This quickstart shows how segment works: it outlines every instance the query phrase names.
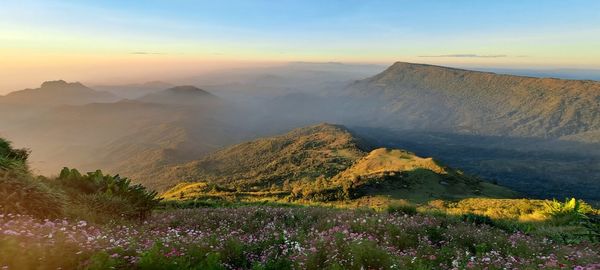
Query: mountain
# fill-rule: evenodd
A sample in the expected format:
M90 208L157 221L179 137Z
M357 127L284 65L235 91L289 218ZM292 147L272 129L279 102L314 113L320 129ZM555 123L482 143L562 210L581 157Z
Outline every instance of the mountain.
M241 68L215 71L177 81L181 84L197 85L221 97L236 101L241 101L247 103L253 101L258 101L295 92L312 93L320 93L343 87L352 81L372 76L382 71L386 67L379 65L357 64L327 63L292 62L279 65L261 67Z
M191 105L200 105L209 103L213 103L217 102L218 98L212 94L208 92L193 86L185 85L187 86L176 86L159 92L153 93L148 94L139 98L138 100L143 102L158 103L168 104Z
M445 131L485 135L527 137L558 138L600 130L600 82L594 81L565 80L550 78L537 78L507 75L420 64L397 62L383 72L373 77L356 82L345 89L344 94L356 99L354 106L361 108L361 102L365 104L362 108L362 122L372 126L388 126L405 129Z
M215 183L249 187L256 186L268 187L272 184L281 184L286 180L292 179L313 178L320 175L333 176L347 167L363 155L358 142L345 128L331 125L320 125L301 129L296 129L284 135L268 138L264 138L232 146L213 153L202 159L173 167L161 178L167 180L162 184L163 188L181 181L196 181L200 179Z
M117 97L107 92L97 91L87 87L78 82L69 83L62 80L58 80L56 81L48 81L43 83L40 88L32 89L28 89L12 92L0 98L0 104L34 105L48 106L69 105L79 105L96 102L112 102L118 100Z
M193 190L200 182L218 186L225 190L260 191L279 189L286 191L286 185L303 190L291 192L295 188L287 188L289 192L303 194L301 198L327 198L331 199L356 198L366 195L383 195L415 200L429 200L437 198L458 198L468 196L495 196L506 197L515 195L511 191L482 181L440 164L430 158L421 158L403 150L382 148L371 150L367 143L342 126L327 124L321 124L292 130L282 135L260 139L232 146L208 155L202 159L173 167L161 178L167 180L161 183L160 190L168 184L172 185L182 181L187 183L177 185L165 194L178 194Z
M28 147L33 151L29 161L37 173L48 175L56 174L63 166L78 168L84 171L102 169L108 172L126 175L141 183L154 181L152 176L164 166L187 162L198 158L221 147L242 141L250 136L235 109L221 103L219 99L203 91L194 90L191 97L200 96L201 106L181 106L172 102L185 100L175 88L174 98L167 95L160 103L126 100L110 103L96 103L55 107L17 121L9 121L0 116L1 135L9 139L19 146ZM190 97L187 101L199 101Z
M93 88L98 90L103 91L109 92L120 97L130 99L136 99L148 94L158 92L174 86L172 84L160 81L152 81L140 84L111 85L103 85L93 86Z

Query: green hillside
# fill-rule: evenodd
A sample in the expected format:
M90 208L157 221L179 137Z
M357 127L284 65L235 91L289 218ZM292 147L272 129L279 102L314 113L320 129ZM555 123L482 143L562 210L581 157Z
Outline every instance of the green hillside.
M209 155L202 159L179 166L172 167L161 179L170 179L174 182L182 182L164 193L164 197L168 199L190 198L220 192L220 196L241 195L252 195L284 197L288 200L325 201L336 201L360 198L366 196L385 196L396 199L406 199L417 202L423 202L436 199L451 199L469 197L513 197L515 193L505 188L500 187L439 164L431 158L422 158L403 150L382 148L371 150L362 140L356 137L344 127L328 124L321 124L297 129L283 135L255 140L230 147Z
M239 188L246 190L253 188L258 189L269 187L274 184L281 186L286 180L291 181L306 179L314 179L320 176L332 177L345 169L365 154L359 141L350 134L344 127L325 124L297 129L283 135L260 139L240 144L220 150L201 159L179 166L172 167L169 171L169 175L159 178L168 179L174 184L183 181L195 182L202 181Z

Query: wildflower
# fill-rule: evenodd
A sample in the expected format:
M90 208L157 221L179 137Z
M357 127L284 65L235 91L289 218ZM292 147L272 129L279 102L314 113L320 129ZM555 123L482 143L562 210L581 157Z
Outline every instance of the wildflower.
M19 235L19 233L15 231L11 230L5 230L4 233L6 235Z

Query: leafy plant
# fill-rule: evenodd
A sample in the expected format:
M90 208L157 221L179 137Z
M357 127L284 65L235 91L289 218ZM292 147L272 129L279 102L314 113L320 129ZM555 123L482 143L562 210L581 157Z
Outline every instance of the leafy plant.
M544 205L543 213L551 217L553 223L558 224L572 224L577 223L588 220L587 214L592 212L592 207L588 205L584 202L580 200L576 200L574 197L570 199L565 199L564 204L556 200L548 201L545 202Z
M2 172L0 169L0 212L8 212L31 215L44 218L49 217L58 217L63 213L64 197L60 192L52 189L40 180L27 175L21 175L6 171Z
M29 153L27 149L16 149L12 148L9 142L0 138L0 212L8 212L32 215L38 217L56 217L62 214L63 200L62 194L48 186L43 180L34 178L29 172L26 164Z
M132 185L130 180L126 178L122 178L118 175L113 176L104 174L99 170L82 175L75 169L71 169L64 167L56 181L56 182L74 198L81 203L85 204L91 210L96 210L103 213L111 213L128 218L132 218L145 219L158 204L161 199L157 199L157 192L153 191L149 191L140 184ZM113 206L121 206L116 208Z
M396 202L398 203L393 203L388 206L387 211L389 213L398 213L410 215L414 215L417 214L417 207L414 205L407 202Z

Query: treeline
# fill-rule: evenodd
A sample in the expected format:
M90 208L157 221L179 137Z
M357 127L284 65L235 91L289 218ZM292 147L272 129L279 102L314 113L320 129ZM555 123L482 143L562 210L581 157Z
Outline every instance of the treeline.
M145 219L158 204L157 193L146 189L141 185L132 184L130 180L116 175L108 175L99 170L83 174L75 169L64 168L58 177L51 178L33 175L27 166L28 150L13 149L6 140L0 139L0 212L31 215L42 218L49 218L66 217L84 219L89 221L104 222L116 219Z

